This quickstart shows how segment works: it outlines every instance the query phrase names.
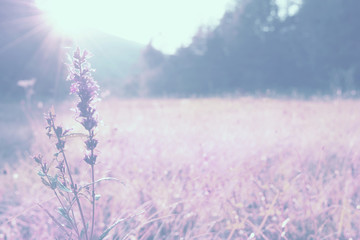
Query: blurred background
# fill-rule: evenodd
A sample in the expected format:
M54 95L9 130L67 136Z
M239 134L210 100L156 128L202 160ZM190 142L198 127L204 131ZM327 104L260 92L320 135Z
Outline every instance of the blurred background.
M127 2L110 0L99 1L69 0L0 0L0 159L16 158L17 149L27 149L31 143L32 134L26 123L33 111L26 110L30 106L37 106L39 112L44 112L43 107L67 99L69 84L66 80L68 57L77 45L92 52L94 56L90 61L96 70L95 77L101 87L102 98L109 96L120 98L149 97L153 98L166 97L260 96L308 98L314 96L330 96L357 97L360 89L360 0L244 0L192 1L136 0Z
M108 7L100 10L92 1L83 2L78 11L75 4L67 5L62 17L68 20L67 25L73 25L73 34L63 34L54 30L54 23L48 20L51 13L44 3L33 0L0 0L0 97L2 101L16 101L27 98L24 89L31 85L34 91L34 97L42 99L62 99L68 95L66 77L67 54L73 50L76 45L89 50L95 55L90 61L96 70L95 76L102 88L103 93L119 97L158 97L221 96L229 94L270 94L308 96L328 94L346 94L355 96L360 87L360 2L356 0L239 0L213 5L201 0L199 4L189 3L183 6L175 1L170 4L159 0L147 5L138 0L131 6L119 0L116 6L109 0L102 3ZM76 25L76 16L73 21L69 12L72 8L77 16L84 16L84 21ZM81 23L86 23L86 30L77 28ZM189 22L192 16L203 16ZM104 16L111 16L107 23ZM126 7L131 12L126 15ZM32 79L36 81L18 82ZM155 29L152 35L150 27ZM60 6L54 6L59 10Z

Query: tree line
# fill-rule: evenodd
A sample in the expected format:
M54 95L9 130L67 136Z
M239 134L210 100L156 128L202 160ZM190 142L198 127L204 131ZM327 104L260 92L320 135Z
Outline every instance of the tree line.
M271 0L238 0L235 8L224 15L219 25L215 29L209 30L205 27L200 28L189 46L180 48L174 55L168 56L155 49L149 44L143 52L141 62L142 72L133 78L127 85L128 92L132 94L146 94L152 96L170 96L209 95L239 92L246 93L253 93L271 91L281 94L291 94L295 92L303 95L324 94L329 94L340 91L353 93L360 88L360 16L360 1L354 0L288 0L285 10Z

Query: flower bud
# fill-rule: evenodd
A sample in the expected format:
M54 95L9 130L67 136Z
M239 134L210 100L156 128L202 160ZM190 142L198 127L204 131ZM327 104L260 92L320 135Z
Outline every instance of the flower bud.
M39 153L39 155L33 157L33 158L35 161L36 162L39 164L42 164L42 157Z

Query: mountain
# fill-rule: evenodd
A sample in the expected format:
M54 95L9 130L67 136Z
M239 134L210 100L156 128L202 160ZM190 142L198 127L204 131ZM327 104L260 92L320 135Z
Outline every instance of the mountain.
M97 31L92 31L76 44L81 47L80 48L89 50L94 56L94 57L90 59L91 64L96 70L94 75L102 86L106 88L121 88L123 84L123 80L129 76L134 74L136 70L136 65L145 46L138 43Z

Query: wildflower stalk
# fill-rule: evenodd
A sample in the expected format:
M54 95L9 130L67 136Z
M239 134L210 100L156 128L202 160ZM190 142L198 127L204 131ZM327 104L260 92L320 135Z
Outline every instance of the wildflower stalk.
M42 157L40 154L38 156L34 157L41 167L41 172L38 174L46 178L45 182L45 184L47 183L50 187L53 191L56 197L62 208L66 210L65 204L64 204L56 190L57 184L57 182L53 180L53 179L48 173L49 169L46 163L43 162ZM71 207L72 217L73 217L71 222L70 220L70 223L75 230L76 234L80 237L77 226L76 221L72 220L75 219L74 216L74 214L72 208ZM67 214L68 216L68 211L67 210ZM50 214L46 211L48 214L48 215ZM43 208L42 205L41 208ZM69 216L69 219L71 219Z
M62 162L61 160L56 168L60 171L63 182L64 187L67 188L67 182L65 176L66 172L65 174L64 159ZM71 224L75 230L75 231L79 238L80 236L78 228L76 220L75 222L75 217L73 209L71 206L73 205L71 203L69 209L70 210L66 209L67 216L69 214L69 210L71 211L71 215L73 220L72 219ZM72 202L70 196L69 192L67 192L66 195L66 200L70 203ZM65 209L64 206L63 209ZM69 219L71 219L70 216Z
M64 149L65 145L65 141L61 139L65 136L66 132L63 132L61 127L60 126L56 127L54 121L55 115L50 110L48 118L46 119L48 123L48 135L50 135L52 131L53 133L54 131L57 141L56 146L64 161L66 168L70 181L70 186L75 198L80 214L86 239L86 240L90 239L88 237L85 219L84 216L79 198L78 193L78 189L77 184L74 183L70 169ZM77 229L76 231L77 233L79 237L81 237L80 236Z
M91 230L91 234L90 235L92 240L94 226L95 214L95 199L96 201L95 196L95 182L94 177L95 179L94 169L94 165L91 165L91 169L92 177L91 175L92 181L92 217Z
M72 81L71 89L71 93L75 93L79 99L77 106L78 112L78 117L82 126L88 131L88 137L85 142L87 153L83 160L91 166L91 182L92 188L91 192L92 198L92 212L90 238L91 240L93 236L95 216L95 181L94 166L96 162L97 155L95 155L94 150L96 147L98 142L95 138L95 131L98 123L96 110L93 104L97 100L98 92L98 86L90 73L93 71L87 61L89 54L86 50L82 53L78 47L73 56L73 65L69 69L70 74L69 75L68 80Z
M67 79L71 81L70 93L78 95L77 111L76 120L83 126L87 133L87 138L85 141L86 152L83 159L91 168L91 182L84 186L78 186L75 182L72 175L68 159L65 153L65 140L68 135L69 130L65 130L60 126L55 126L55 113L50 110L46 117L47 125L47 135L56 139L56 147L58 151L55 155L58 164L57 168L61 175L56 174L54 178L48 174L49 168L39 155L33 158L41 167L40 175L44 184L52 189L61 206L59 209L60 214L66 219L69 224L68 226L77 236L79 240L85 238L87 240L92 240L94 235L95 217L96 213L95 203L96 199L95 190L95 183L110 178L103 178L95 181L95 165L97 157L95 149L99 141L95 138L98 123L97 114L94 104L96 102L98 94L98 86L91 74L93 70L87 60L90 54L86 51L81 52L79 48L74 52L72 63L69 67L69 75ZM90 232L87 224L80 200L80 196L82 190L91 185L91 214L91 225ZM78 223L75 217L74 210L75 201L80 214L83 230L79 233ZM61 229L69 236L69 234L61 224L62 223L57 220L47 211L48 214ZM103 239L107 234L115 225L105 230L99 239ZM57 159L60 155L60 160Z

